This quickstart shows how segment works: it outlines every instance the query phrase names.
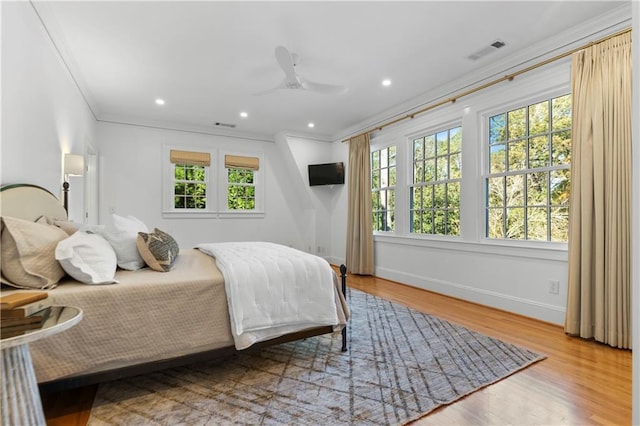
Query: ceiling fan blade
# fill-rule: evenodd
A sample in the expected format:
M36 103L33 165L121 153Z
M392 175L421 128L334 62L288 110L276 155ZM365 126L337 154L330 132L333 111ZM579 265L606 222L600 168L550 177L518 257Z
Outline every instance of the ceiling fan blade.
M287 87L286 83L287 83L286 77L281 83L274 87L273 88L258 92L251 94L254 96L259 96L269 94L282 89L286 89Z
M278 46L275 50L275 56L279 64L286 76L286 80L292 82L297 81L297 75L294 68L294 63L291 55L287 49L282 46Z
M301 79L301 83L304 89L315 92L325 94L339 94L347 92L347 87L338 85L327 84L311 82L311 81L305 79Z

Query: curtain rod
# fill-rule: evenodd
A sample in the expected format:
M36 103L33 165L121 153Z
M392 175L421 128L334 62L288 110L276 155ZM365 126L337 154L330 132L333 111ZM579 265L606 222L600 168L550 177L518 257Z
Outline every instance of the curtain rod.
M384 128L408 119L412 119L416 116L446 104L450 102L455 103L458 99L482 90L502 82L506 80L511 81L516 77L520 75L548 64L557 60L561 59L587 48L631 31L631 28L626 28L602 38L588 43L582 46L557 55L513 73L509 74L476 87L459 93L455 95L429 105L416 111L407 114L380 125L374 127L342 141L343 143L347 142L351 139L376 131L380 131Z

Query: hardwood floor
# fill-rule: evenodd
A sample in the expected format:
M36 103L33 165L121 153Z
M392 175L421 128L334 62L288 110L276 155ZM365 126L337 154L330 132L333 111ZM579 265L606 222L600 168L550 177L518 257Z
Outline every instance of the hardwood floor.
M415 422L414 425L504 425L508 424L529 425L631 425L632 357L631 351L614 349L602 344L566 336L561 327L502 311L451 298L378 278L349 275L348 280L349 286L397 302L503 340L545 354L548 358L514 375L474 393L451 405L442 408ZM94 386L66 392L42 395L48 426L86 425L96 389Z

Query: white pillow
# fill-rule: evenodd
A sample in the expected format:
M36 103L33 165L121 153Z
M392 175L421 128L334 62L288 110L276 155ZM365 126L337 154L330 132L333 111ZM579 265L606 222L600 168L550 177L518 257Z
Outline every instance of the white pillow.
M101 236L97 234L89 234L81 232L76 232L68 238L59 242L55 251L55 257L58 261L66 273L78 281L88 284L97 284L118 283L114 278L117 266L117 260L115 252L109 242Z
M123 269L132 270L137 270L145 267L145 263L138 251L137 246L137 240L138 232L149 232L147 226L138 219L132 216L123 217L116 214L112 214L112 224L107 225L103 235L111 245L116 253L118 266Z

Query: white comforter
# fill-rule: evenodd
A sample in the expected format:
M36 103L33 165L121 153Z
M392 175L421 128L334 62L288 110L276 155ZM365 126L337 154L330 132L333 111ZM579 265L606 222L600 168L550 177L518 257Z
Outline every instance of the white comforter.
M315 326L337 325L339 321L335 301L334 273L329 264L322 258L291 248L277 244L262 242L201 243L195 247L201 251L214 257L218 267L224 275L232 332L237 350L247 348L254 343Z

